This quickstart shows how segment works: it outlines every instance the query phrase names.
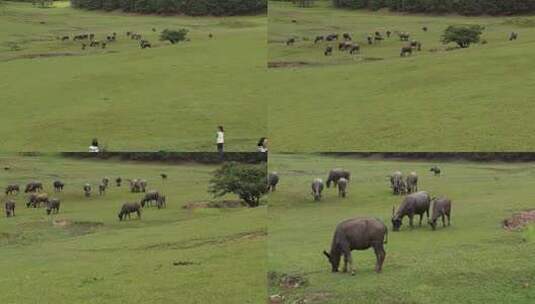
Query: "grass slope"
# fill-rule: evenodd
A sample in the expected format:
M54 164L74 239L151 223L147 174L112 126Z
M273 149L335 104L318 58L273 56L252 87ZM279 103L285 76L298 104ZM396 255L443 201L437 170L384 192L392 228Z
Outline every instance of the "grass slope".
M289 4L271 2L269 13L269 61L289 64L295 67L270 69L270 76L275 81L269 111L269 130L273 150L284 151L510 151L531 149L534 143L532 121L535 116L530 98L535 92L530 83L534 82L533 69L535 18L527 16L518 18L403 15L381 12L337 10L322 2L311 8L301 9ZM449 24L481 23L487 28L483 37L489 43L464 50L448 51L440 43L440 35ZM350 32L362 46L362 54L354 57L334 51L332 58L323 56L324 43L315 46L312 41L304 41L300 38L332 33ZM369 46L364 43L367 33L387 30L412 32L412 37L423 42L424 50L410 58L399 58L399 51L403 43L394 37L379 45ZM506 41L511 30L519 32L520 40L513 42ZM288 48L283 41L292 36L299 37L295 45ZM309 68L295 68L296 62L300 62ZM424 25L430 29L427 33L421 30Z
M93 137L97 137L111 150L131 151L136 150L215 151L215 130L217 125L225 125L227 133L227 149L235 151L254 151L257 139L267 133L266 106L257 91L265 85L258 80L264 73L266 50L266 19L262 16L217 18L211 17L164 17L81 11L62 5L49 9L34 8L30 4L4 3L0 10L0 78L4 80L0 85L2 110L0 116L0 151L85 151ZM106 50L89 48L82 52L79 43L57 41L56 36L77 34L92 31L98 40L116 31L119 41L109 44ZM158 41L158 32L166 28L173 29L187 27L192 41L175 45ZM153 49L141 50L136 42L126 37L126 31L142 33L153 45ZM208 33L213 33L214 39L208 39Z
M532 303L535 298L535 267L532 262L535 243L523 241L522 233L508 232L501 228L501 221L515 212L528 208L533 208L531 180L535 175L534 163L514 164L458 162L439 163L444 175L435 178L428 170L433 163L426 161L395 161L343 158L301 154L303 155L275 155L271 157L269 171L279 171L280 181L277 191L270 196L268 256L268 271L303 276L310 282L303 287L291 290L270 286L269 294L285 294L289 303L296 299L322 299L318 303L482 303L490 302L505 303ZM444 195L452 199L452 226L434 232L427 226L410 231L406 218L401 232L392 232L390 220L392 206L402 199L391 194L386 176L396 170L407 172L414 170L420 174L419 190L426 190L437 196ZM332 274L328 263L321 251L329 248L335 226L341 221L356 216L372 216L383 220L389 228L389 240L385 246L387 254L382 275L374 273L375 257L373 250L352 252L357 274L353 277L348 274ZM313 202L309 188L313 177L327 178L328 169L341 167L352 171L348 197L340 200L335 189L325 189L323 200L319 203Z
M5 275L0 280L4 287L0 297L2 303L259 303L265 299L266 208L246 209L207 209L185 210L181 208L187 202L211 199L206 190L214 166L192 164L170 165L150 163L62 159L54 156L24 157L4 155L0 157L1 166L8 164L13 168L8 172L1 172L0 179L1 189L8 183L22 183L35 178L43 181L47 192L62 199L61 212L48 218L43 209L25 209L24 194L18 194L15 218L0 217L0 269ZM90 199L84 197L81 190L84 183L89 182L96 185L104 175L113 178L120 175L124 178L147 178L150 188L159 190L167 195L168 208L160 210L153 208L144 210L141 221L135 220L119 222L116 214L124 201L138 201L140 194L130 194L125 184L120 189L113 185L105 196L101 197L94 193ZM52 194L51 183L57 177L66 183L65 193ZM75 223L64 227L53 226L53 220L63 220ZM176 266L172 264L181 261L192 262L194 265ZM163 171L170 177L163 183L159 176Z

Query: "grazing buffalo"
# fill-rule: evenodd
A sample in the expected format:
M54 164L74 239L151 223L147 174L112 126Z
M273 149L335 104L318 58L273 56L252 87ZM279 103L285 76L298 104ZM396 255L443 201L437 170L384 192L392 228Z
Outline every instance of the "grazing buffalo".
M159 209L164 208L166 208L166 196L164 195L160 195L156 203L157 204L157 208Z
M405 216L409 216L409 222L411 229L413 226L413 219L414 215L419 215L420 217L419 225L421 226L424 212L429 220L430 198L428 193L424 191L420 191L409 195L405 198L396 212L394 214L394 206L392 212L392 223L394 231L399 231L402 224L402 221Z
M407 32L401 32L399 33L398 34L398 35L400 39L400 41L409 41L410 37L410 34Z
M147 205L148 207L152 206L153 201L156 205L158 205L158 201L161 196L159 192L157 191L148 191L145 195L140 201L140 203L143 208Z
M328 189L329 188L330 188L331 183L334 183L334 186L336 186L338 182L341 178L346 178L349 182L350 178L350 172L346 170L338 168L337 168L330 170L326 183Z
M314 44L316 44L321 41L324 41L325 37L324 39L324 36L316 36L314 42Z
M104 177L101 182L106 188L109 186L110 179L108 177Z
M441 173L441 169L437 166L433 166L430 170L430 172L433 172L435 176L439 176Z
M84 194L86 197L90 197L92 189L90 184L85 184L83 187Z
M55 192L61 192L63 189L65 185L64 183L58 180L57 180L53 182L53 187Z
M27 184L25 189L25 193L29 193L41 191L43 190L43 186L41 182L37 181L34 181Z
M5 194L8 195L15 193L18 194L20 192L20 188L18 184L10 184L6 187L5 192Z
M41 207L41 204L46 205L47 205L49 201L48 194L44 193L40 193L38 194L32 193L28 198L28 203L27 201L26 206L27 208L32 207L34 208Z
M143 49L148 48L152 48L152 46L150 42L146 40L140 40L140 47Z
M358 54L360 51L360 46L357 44L353 44L350 49L349 53L353 55L354 54Z
M404 194L406 191L406 185L403 179L403 174L399 171L397 171L390 175L390 184L394 195Z
M327 56L333 55L332 54L332 50L334 49L330 46L326 47L326 48L324 52L324 55Z
M296 41L295 38L290 38L286 41L286 45L289 46L293 45Z
M56 214L59 213L60 205L60 200L56 198L51 198L46 207L46 211L47 215L51 215L49 214L54 213Z
M327 35L325 38L326 41L331 41L338 40L339 36L338 34L329 34L331 35Z
M392 33L390 30L387 30L386 32L387 38L390 38Z
M123 178L119 177L115 179L116 185L117 187L121 187L122 179Z
M413 48L410 46L405 46L401 48L400 57L402 57L411 56L413 51Z
M342 35L344 40L347 41L351 41L352 39L351 35L348 33L343 33L343 35Z
M105 184L99 184L99 194L100 196L105 195L106 189L107 188Z
M137 213L138 219L141 219L141 207L139 203L124 203L122 206L120 211L118 215L120 221L125 220L127 215L130 220L131 216L131 213Z
M512 32L509 37L509 41L517 40L518 38L518 33L514 32Z
M338 188L339 197L341 197L345 198L347 193L348 180L347 179L342 177L342 178L339 179L337 184Z
M441 217L443 226L444 228L446 226L445 221L445 217L447 217L448 222L448 226L450 226L451 203L451 202L452 201L447 198L438 198L433 199L433 204L431 220L428 221L428 224L433 228L431 229L435 230L437 225L437 220L440 216Z
M418 176L415 172L411 172L406 178L407 193L413 193L418 191Z
M315 178L317 179L314 179L311 185L311 190L312 190L311 194L313 195L315 201L320 201L321 199L321 194L324 188L324 186L323 181L319 178Z
M422 46L421 42L420 42L416 40L412 40L410 43L410 47L417 50L417 51L421 51L422 50Z
M146 191L147 182L144 180L139 179L135 179L133 180L128 180L130 184L130 188L131 192L135 193L144 192Z
M7 200L4 207L5 209L6 217L16 216L15 215L15 201L11 200Z
M384 247L388 240L388 230L385 224L379 220L374 218L355 218L344 221L337 225L332 241L330 252L324 251L324 255L328 258L332 268L332 272L338 272L341 257L344 256L344 262L343 271L347 272L349 267L352 276L356 273L353 266L351 250L366 250L373 247L377 259L375 269L377 273L381 272L386 255Z
M268 174L268 191L276 192L276 187L279 181L279 177L277 172L273 172Z

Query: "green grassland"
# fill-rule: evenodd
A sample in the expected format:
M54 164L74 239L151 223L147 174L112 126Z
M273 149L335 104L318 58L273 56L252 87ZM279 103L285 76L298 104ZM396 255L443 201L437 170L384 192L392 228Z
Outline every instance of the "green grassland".
M270 2L268 28L269 62L287 67L270 69L270 77L276 79L269 110L269 131L273 150L286 151L514 151L531 149L534 143L532 121L535 116L531 103L534 90L533 62L535 39L535 18L531 16L511 17L479 17L412 15L368 11L333 9L327 1L317 1L313 8L298 8L288 3ZM489 43L461 50L447 51L440 41L440 36L446 27L455 24L480 24L487 27L482 37ZM365 37L370 33L387 30L411 32L412 38L423 42L423 51L403 59L398 55L404 43L394 36L377 45L368 46ZM332 56L323 56L325 46L338 44L325 42L314 45L314 36L349 32L362 47L361 54L354 56L335 50ZM519 32L519 40L510 43L507 36L513 31ZM296 36L297 42L292 46L285 46L285 40ZM427 26L429 30L424 32L422 26Z
M0 295L0 303L261 303L266 297L265 261L266 251L266 208L208 209L182 209L185 203L212 199L207 192L208 181L215 166L194 164L174 164L66 159L51 155L36 157L24 157L12 155L1 155L0 160L2 167L9 165L12 170L1 172L0 180L3 189L9 183L23 183L38 178L44 183L46 192L63 200L59 215L47 216L44 209L27 209L24 205L25 197L24 193L12 197L17 201L16 217L4 218L2 198L2 216L0 220L0 266L2 291ZM83 197L82 186L87 182L97 186L103 176L147 179L150 188L159 190L167 196L167 209L150 208L143 210L141 220L134 219L120 222L116 216L124 201L137 201L142 194L129 193L126 181L120 189L113 183L104 197L94 192L91 198ZM53 193L51 183L58 178L66 183L64 193ZM166 173L169 177L165 182L161 180L160 173ZM184 262L193 264L179 265Z
M514 164L496 163L415 161L345 158L304 154L271 156L269 171L278 171L280 178L279 189L269 197L268 248L268 270L273 273L305 277L308 283L296 289L286 289L277 284L270 285L269 294L284 294L288 303L300 299L308 299L311 303L532 303L535 299L535 266L533 262L535 243L522 232L508 232L501 227L502 220L519 211L534 207L532 181L535 175L535 163ZM440 225L434 233L427 225L409 230L407 218L400 232L392 232L390 220L393 205L399 206L402 197L391 195L386 175L396 170L401 170L406 173L414 170L420 175L419 190L425 190L436 196L448 196L452 201L452 225L444 229ZM358 216L368 216L380 218L389 228L388 242L385 246L387 254L382 274L374 273L375 257L373 250L353 251L353 258L357 271L355 276L341 273L333 274L322 250L329 249L335 226L343 220ZM315 176L326 179L328 171L336 166L350 170L352 175L347 199L338 198L336 189L326 189L321 202L314 202L310 193L310 183ZM437 178L428 169L436 164L441 167L443 174Z
M226 127L227 151L254 151L257 139L267 133L267 107L258 91L265 86L258 79L264 74L266 53L266 16L222 17L146 16L113 12L93 12L71 9L66 2L57 2L54 8L42 9L23 3L4 2L0 7L0 101L2 108L0 115L0 151L86 151L92 138L97 137L109 150L122 151L210 151L215 150L215 131L218 124ZM79 42L57 40L58 36L95 32L97 41L114 32L118 34L117 42L108 44L107 49L89 48L83 51ZM166 29L188 28L191 41L172 45L158 40L159 31ZM154 45L152 49L140 49L137 42L126 37L127 31L140 33ZM210 32L215 38L209 39Z

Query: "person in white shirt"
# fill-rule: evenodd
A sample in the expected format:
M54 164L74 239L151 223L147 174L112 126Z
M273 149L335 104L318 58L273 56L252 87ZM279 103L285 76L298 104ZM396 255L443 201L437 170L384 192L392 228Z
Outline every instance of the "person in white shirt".
M218 126L218 130L216 134L216 138L217 150L221 155L224 151L224 130L223 126Z
M98 153L100 150L99 146L98 141L95 137L92 141L91 145L89 147L89 152Z
M264 153L268 152L267 142L267 138L265 137L261 137L257 145L257 148L258 152L262 152Z

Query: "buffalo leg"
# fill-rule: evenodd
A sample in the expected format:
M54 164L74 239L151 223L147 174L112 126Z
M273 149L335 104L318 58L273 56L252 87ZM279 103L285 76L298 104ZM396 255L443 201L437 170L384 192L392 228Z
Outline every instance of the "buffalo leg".
M382 266L384 262L386 254L384 248L382 244L374 246L374 249L376 256L377 261L375 269L376 272L379 273L382 271Z
M347 255L344 254L344 261L343 272L346 273L347 273L348 269L348 260Z
M413 227L413 219L414 215L412 214L410 214L409 217L409 224L412 229Z
M445 221L445 214L442 214L441 217L443 225L444 228L446 226Z
M423 214L424 213L420 214L419 224L420 228L422 226Z
M448 226L450 226L450 214L448 211L447 216L448 222Z

